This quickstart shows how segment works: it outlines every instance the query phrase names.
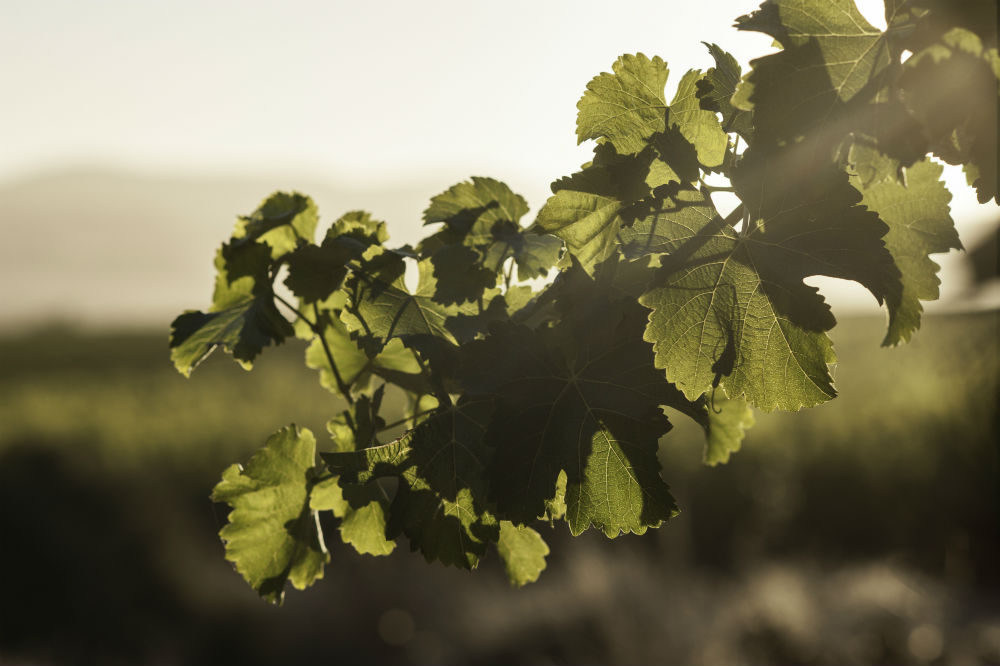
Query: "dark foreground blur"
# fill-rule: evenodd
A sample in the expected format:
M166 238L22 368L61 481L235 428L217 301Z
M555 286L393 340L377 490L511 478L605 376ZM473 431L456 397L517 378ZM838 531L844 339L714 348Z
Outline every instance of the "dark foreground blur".
M553 551L540 582L517 591L510 588L494 556L474 574L427 564L404 546L387 558L361 558L329 532L332 561L322 582L306 592L289 591L283 609L261 603L224 560L216 534L225 512L206 498L222 469L260 446L268 434L291 420L324 434L323 423L335 408L294 345L268 351L249 375L221 356L212 358L188 381L172 371L162 335L85 335L56 330L0 340L0 566L5 590L0 601L0 663L395 663L547 664L628 663L1000 663L1000 491L997 443L998 316L929 317L911 345L880 350L881 321L861 319L843 321L834 334L841 361L835 375L841 398L804 413L760 415L741 452L720 469L701 466L698 433L681 425L661 443L661 461L683 513L663 529L610 541L595 533L572 539L563 527L542 530Z

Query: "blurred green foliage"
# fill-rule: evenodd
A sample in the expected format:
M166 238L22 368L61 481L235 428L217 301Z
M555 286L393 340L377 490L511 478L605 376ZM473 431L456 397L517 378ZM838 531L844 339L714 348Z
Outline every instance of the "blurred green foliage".
M81 441L89 442L85 457L108 472L129 473L152 463L182 466L192 470L216 465L213 477L227 464L260 447L266 437L290 420L322 433L329 416L342 407L320 388L315 373L303 366L303 348L294 342L269 351L252 372L246 372L221 353L208 359L193 380L182 377L166 362L166 338L146 333L92 334L56 330L29 333L0 341L0 362L4 379L0 394L0 446L26 438L71 446Z
M302 663L336 659L374 663L643 663L736 661L798 663L934 662L992 663L1000 659L1000 579L1000 495L997 442L998 313L930 317L910 344L894 349L879 348L884 322L849 318L833 331L840 362L834 373L840 398L801 413L763 415L728 465L702 466L703 436L683 420L661 441L660 457L683 513L657 531L612 541L590 534L571 540L565 528L542 532L552 549L547 577L521 590L511 590L495 557L478 576L425 563L402 552L367 561L339 542L329 544L332 562L316 593L290 596L282 610L267 608L224 561L217 533L226 516L207 496L226 464L247 458L272 432L291 421L316 431L322 451L326 420L340 409L301 361L305 350L294 341L265 353L249 374L221 354L212 356L191 380L176 374L168 359L164 336L141 333L89 334L54 328L5 337L0 342L0 565L8 575L0 616L0 659L52 663Z

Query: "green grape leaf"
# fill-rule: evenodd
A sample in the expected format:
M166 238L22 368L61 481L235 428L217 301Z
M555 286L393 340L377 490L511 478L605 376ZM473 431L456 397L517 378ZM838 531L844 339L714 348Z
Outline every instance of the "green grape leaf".
M436 337L456 345L457 340L448 326L448 319L460 313L475 314L476 310L468 306L446 306L435 300L436 282L430 260L422 260L418 263L419 279L416 293L411 294L405 285L403 276L405 268L402 257L373 246L365 254L365 264L351 275L345 285L349 295L350 303L341 316L349 331L363 335L362 344L369 343L368 353L377 352L392 338L400 338L405 342L416 335Z
M450 230L461 236L464 243L473 246L487 245L492 241L494 228L499 224L510 223L516 224L529 209L523 197L512 192L505 183L487 177L472 177L471 181L465 181L457 184L431 199L431 204L424 213L425 224L444 222Z
M612 66L614 74L602 73L588 83L586 92L578 103L577 134L579 143L589 139L606 139L621 155L634 155L643 150L653 135L666 131L666 104L664 89L668 75L667 66L661 58L655 57L651 60L641 53L634 55L621 55Z
M515 228L509 226L495 230L494 239L483 251L483 263L499 272L507 258L512 258L517 268L518 281L546 277L549 269L556 265L563 245L562 241L554 236L530 231L520 227Z
M554 496L550 499L545 500L545 511L542 517L547 520L551 521L560 520L565 518L567 508L565 498L568 476L564 470L559 473L557 478L555 492Z
M431 258L437 283L437 300L444 304L478 301L485 291L496 286L505 261L512 257L517 266L519 280L543 277L558 259L562 244L556 237L527 232L518 222L528 209L523 197L513 193L505 183L488 178L474 177L471 182L463 182L434 197L424 216L427 224L444 222L445 228L421 242L418 249L421 256Z
M261 204L251 215L240 217L233 232L234 245L243 242L262 242L271 248L271 259L278 259L292 252L302 243L313 243L318 217L317 207L309 197L296 193L276 192L266 199Z
M595 267L617 252L620 230L649 212L647 201L653 194L654 189L676 179L677 175L668 165L657 158L651 147L635 158L623 158L604 146L598 146L594 162L584 166L583 170L552 184L554 195L550 197L539 213L535 223L537 229L557 236L565 241L570 255L589 273L593 273ZM563 262L568 265L568 257Z
M883 180L866 187L858 176L852 176L851 182L863 195L862 204L876 213L890 227L884 243L901 272L902 289L900 294L889 300L889 327L882 345L894 345L909 340L913 332L919 328L922 309L920 300L935 300L939 294L938 266L927 255L962 248L959 238L949 211L951 196L941 178L943 168L926 158L906 170L906 186L893 180ZM850 159L861 160L874 149L853 146Z
M433 273L436 284L434 299L440 303L448 305L479 301L486 291L495 287L499 279L498 270L500 265L488 266L481 251L463 244L447 244L442 246L431 255L429 260L433 268Z
M401 469L405 469L411 450L413 430L386 444L357 449L353 451L345 450L321 453L320 456L331 471L339 476L342 489L346 484L359 485L365 484L374 479L399 475Z
M679 390L668 406L691 418L703 429L705 437L705 445L703 453L703 462L710 466L727 463L732 454L739 451L747 430L754 426L756 421L752 410L743 399L730 399L722 387L717 387L710 392L701 396L694 400L687 400Z
M349 507L341 517L340 532L342 540L354 547L359 554L368 554L377 556L390 554L396 547L395 541L387 537L386 501L381 489L376 483L362 488L361 496L356 500L359 504L358 508Z
M400 485L390 510L389 534L405 534L410 541L412 550L419 550L428 562L439 560L445 565L474 570L489 544L496 541L498 533L496 518L481 508L480 502L468 488L461 489L454 499L443 499L413 468L402 472Z
M703 109L697 95L698 85L703 79L700 70L688 70L679 83L675 96L670 104L669 121L696 150L698 162L707 167L717 167L723 163L728 142L728 138L714 112L709 110Z
M327 428L334 442L335 451L352 451L377 445L376 435L385 425L385 421L379 416L386 386L382 384L371 396L365 395L360 396L348 409L343 411L328 422Z
M214 501L228 503L232 508L228 524L219 532L226 546L226 558L234 563L236 569L261 596L272 603L281 604L287 580L302 590L323 576L323 567L329 560L315 512L310 506L311 477L315 460L315 439L310 431L290 426L277 431L244 467L235 464L226 469L211 495Z
M731 100L741 80L742 72L741 67L733 56L716 45L703 42L716 63L715 67L709 69L703 78L697 82L697 95L702 107L707 110L722 113L722 126L725 131L736 132L747 139L752 137L752 128L751 113L734 107Z
M975 186L980 204L998 198L997 141L997 106L1000 101L1000 57L996 47L988 48L976 33L956 26L943 34L940 39L917 52L904 63L899 82L907 107L922 127L934 153L950 164L963 164L969 184Z
M556 265L562 252L563 242L555 236L524 231L520 234L512 252L517 269L518 280L528 280L547 276L549 269Z
M731 455L740 450L746 431L755 424L755 418L752 411L743 399L729 399L723 390L717 388L707 406L706 443L703 456L704 464L712 466L728 462Z
M670 389L662 374L650 366L650 348L638 343L646 316L636 306L629 316L612 310L599 319L566 317L558 327L533 332L520 326L495 325L487 339L470 344L466 366L477 373L464 379L472 391L497 397L498 405L485 439L495 449L490 478L490 493L503 517L524 524L547 511L546 501L556 499L559 472L566 471L565 493L566 519L574 535L594 525L611 537L623 531L641 533L671 517L676 510L668 488L660 477L656 455L658 438L671 427L659 408ZM590 327L583 330L579 324L586 321ZM577 266L572 273L585 275Z
M484 308L477 314L459 314L449 320L449 328L462 345L485 335L492 323L499 321L509 321L530 298L532 293L529 286L514 286L503 293L498 289L493 289L485 293L483 297Z
M343 542L352 546L360 554L379 556L391 554L395 547L395 542L386 537L386 498L380 487L374 483L352 489L351 500L346 499L336 477L331 477L316 485L311 495L310 506L315 511L330 510L341 520L339 530Z
M668 197L658 201L656 208L651 209L650 215L636 221L629 227L624 228L619 232L617 240L626 259L633 260L650 255L657 255L670 252L677 247L677 242L692 237L697 230L712 222L717 213L710 200L700 191L686 188L679 190Z
M545 558L550 552L546 543L536 531L526 526L517 526L508 521L501 521L497 549L503 561L509 579L512 585L519 587L536 581L546 565Z
M320 303L328 300L341 286L347 274L349 262L360 260L369 246L381 244L389 238L383 222L372 220L368 213L361 211L352 211L339 218L331 227L320 245L305 244L286 256L289 274L284 283L305 303Z
M895 60L886 34L870 25L857 9L853 0L766 0L755 13L737 19L737 29L762 32L774 38L782 47L782 51L751 61L752 68L737 89L731 103L738 109L752 110L756 138L779 144L790 144L806 134L819 130L826 134L841 134L846 129L838 124L849 103L866 103L874 99L882 87L884 75Z
M287 256L288 274L284 284L300 299L306 302L320 302L330 297L332 293L341 286L347 273L347 262L354 257L352 249L344 244L324 242L322 246L310 245L302 246Z
M592 271L595 265L611 256L617 249L617 234L625 221L623 214L629 204L621 200L609 169L598 166L590 166L569 179L553 185L554 195L550 197L539 213L536 222L538 228L565 240L570 254L588 271Z
M309 504L311 509L315 511L332 511L340 515L346 505L346 501L338 484L336 477L328 477L314 484L309 496Z
M700 109L694 96L692 79L685 76L684 88L679 90L677 101L681 111L678 117L680 124L672 121L667 132L653 135L648 145L636 155L620 155L610 143L599 144L595 149L595 160L571 176L552 183L553 196L549 198L536 219L535 228L559 237L566 242L568 253L561 262L564 266L569 264L569 254L590 274L596 266L616 253L621 229L650 214L650 209L664 193L676 190L681 184L698 180L698 150L712 163L725 152L726 137L713 113ZM698 149L684 137L682 130L700 142ZM723 152L715 155L720 144Z
M395 548L395 542L387 536L388 496L376 480L342 488L338 478L334 476L317 485L312 494L312 507L317 510L330 510L341 520L339 530L344 543L351 544L360 554L387 555ZM369 446L377 446L376 434L386 424L379 414L384 394L384 384L370 396L361 395L350 408L342 412L328 422L327 428L333 440L335 451L350 452Z
M487 400L464 400L455 405L441 408L400 439L383 446L372 447L351 453L331 453L323 456L329 467L341 477L341 484L367 483L380 476L395 476L400 480L397 493L389 509L388 529L390 534L405 534L414 550L420 550L428 561L441 560L444 564L472 569L485 552L488 544L498 539L497 521L483 504L487 494L487 482L483 475L491 450L483 444L484 423L493 407Z
M439 560L448 565L473 569L486 551L487 545L498 538L498 524L484 504L487 493L487 482L484 475L491 451L483 442L485 423L493 410L490 401L462 400L456 405L441 408L414 429L408 462L412 465L403 471L399 490L391 510L390 529L406 534L414 550L419 549L428 561Z
M346 238L353 239L365 246L370 245L382 245L390 238L384 222L372 219L370 214L364 211L351 211L340 217L327 232L326 239L339 238Z
M717 215L701 227L664 216L658 223L664 238L675 238L658 276L660 284L642 295L639 303L652 310L644 338L655 346L656 366L665 369L667 378L692 400L721 384L730 396L744 399L766 412L777 408L792 411L829 400L835 395L828 367L836 358L826 332L836 323L818 290L803 283L805 277L820 274L861 282L880 302L900 291L899 275L881 239L888 229L876 215L857 205L861 198L843 173L830 168L825 175L816 169L810 188L797 181L793 190L780 157L768 160L747 156L732 180L749 213L748 229L739 234Z
M257 243L249 243L238 246L224 245L216 255L217 275L212 307L209 312L187 311L173 321L170 343L171 357L178 371L186 376L217 347L221 346L248 370L265 345L281 343L285 338L294 334L293 328L277 309L268 272L270 251L267 246Z
M305 362L308 367L320 371L320 385L336 395L340 394L341 390L331 364L331 356L341 380L353 397L372 392L372 378L379 376L409 387L418 382L421 369L413 352L404 346L400 339L392 339L373 357L369 357L351 336L343 322L335 316L322 318L323 326L321 335L313 338L305 352Z
M433 490L448 499L454 499L462 489L469 489L476 497L485 497L487 482L483 475L492 451L482 442L493 408L492 402L484 399L462 398L458 403L441 407L413 430L409 460Z
M670 184L675 186L680 184L695 183L699 178L699 148L692 144L681 132L678 124L671 121L668 132L655 136L650 144L654 158L649 166L644 184L651 190ZM710 157L713 147L710 145L713 131L708 131L705 137L706 141L701 141L701 151ZM690 132L698 131L699 125L692 124L685 128ZM700 127L705 127L708 123L703 123ZM716 119L714 125L719 125Z

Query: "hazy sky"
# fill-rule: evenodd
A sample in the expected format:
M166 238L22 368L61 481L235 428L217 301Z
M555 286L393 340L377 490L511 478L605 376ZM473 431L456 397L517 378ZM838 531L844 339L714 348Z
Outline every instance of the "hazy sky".
M96 164L187 173L296 171L343 184L369 184L436 172L491 175L510 181L536 211L548 193L548 183L589 159L591 147L575 145L575 105L589 80L625 52L662 56L672 68L667 97L686 68L709 68L712 62L700 41L717 42L744 63L771 50L769 36L733 30L733 19L758 7L757 0L645 0L614 3L583 0L509 0L493 3L443 0L433 2L304 0L282 2L181 0L42 0L4 5L0 27L0 87L6 94L0 113L0 181L67 164ZM880 23L881 0L862 0L859 7L876 25Z
M688 67L706 68L712 63L700 41L718 41L743 60L768 50L769 38L733 31L732 19L755 8L755 2L729 0L696 4L667 0L616 3L515 0L496 3L441 0L432 3L332 1L240 2L100 0L40 2L7 4L0 22L0 82L8 100L0 108L0 178L66 161L194 170L295 168L351 180L400 176L441 165L469 167L478 173L529 173L550 181L587 159L590 148L575 148L575 104L590 77L606 70L620 53L640 51L664 57L671 64L673 84Z
M771 50L770 37L733 30L733 19L758 7L757 0L669 0L617 2L514 0L490 3L448 0L431 2L303 0L281 2L181 0L41 0L6 4L0 12L0 84L0 184L66 165L91 165L183 175L302 173L314 181L369 188L434 177L441 189L469 175L489 175L505 180L537 211L549 193L548 184L588 160L593 147L575 145L575 106L588 81L625 52L662 56L671 67L667 98L685 70L713 65L701 41L718 42L744 63ZM968 233L982 235L975 223L996 212L979 209L966 190L954 202L955 216ZM862 10L876 23L881 2L862 2Z

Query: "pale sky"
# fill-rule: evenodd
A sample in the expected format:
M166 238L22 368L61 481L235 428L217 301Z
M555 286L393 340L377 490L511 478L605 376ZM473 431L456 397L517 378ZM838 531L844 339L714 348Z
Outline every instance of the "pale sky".
M429 177L440 180L440 190L470 175L488 175L507 181L537 211L549 194L549 183L590 159L592 145L575 145L576 103L590 78L609 68L619 54L639 52L663 57L669 63L668 99L684 71L713 65L701 41L720 43L743 63L772 50L767 36L733 30L733 19L758 7L757 0L673 0L606 2L551 0L508 0L494 3L447 0L434 2L299 0L281 2L184 0L40 0L5 4L0 13L0 85L0 185L66 166L93 166L185 176L294 173L341 187L376 188ZM952 205L964 236L975 237L997 210L984 211L962 187ZM878 10L866 1L861 8L877 25ZM948 184L961 187L961 175Z
M755 1L699 2L703 10L690 14L690 0L622 3L515 0L493 3L446 0L429 3L296 0L282 3L131 0L7 2L0 25L0 85L7 94L0 111L0 178L70 161L184 170L271 170L276 167L329 173L348 180L380 179L440 165L469 167L476 173L537 173L546 183L588 159L590 147L575 147L575 105L589 79L608 68L619 54L640 51L668 60L674 84L688 67L706 68L712 64L700 41L717 41L743 60L768 50L769 38L732 30L732 19L755 8Z

